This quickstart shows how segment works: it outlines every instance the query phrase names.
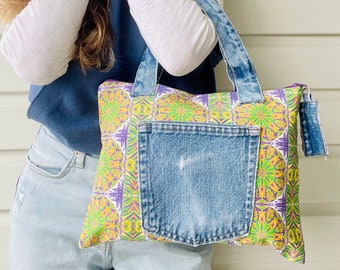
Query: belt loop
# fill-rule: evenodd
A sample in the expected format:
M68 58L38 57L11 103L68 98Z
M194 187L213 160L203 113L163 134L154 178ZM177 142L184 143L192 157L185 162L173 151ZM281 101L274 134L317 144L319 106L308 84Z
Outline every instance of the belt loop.
M83 168L84 167L85 159L85 153L79 152L80 151L75 151L74 154L76 158L75 159L75 166L79 168Z

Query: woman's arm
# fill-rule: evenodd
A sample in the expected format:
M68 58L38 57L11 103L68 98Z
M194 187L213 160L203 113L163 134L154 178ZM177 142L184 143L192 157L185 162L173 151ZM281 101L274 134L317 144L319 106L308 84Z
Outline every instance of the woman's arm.
M82 20L89 0L57 0L53 1L39 0L32 0L28 5L12 22L5 31L0 42L0 49L12 66L18 75L33 84L47 84L58 78L66 72ZM209 19L204 14L194 0L129 0L131 11L139 27L142 34L151 50L160 63L169 73L178 76L188 73L200 64L210 52L217 42L214 29Z
M193 0L128 0L131 13L135 20L143 37L157 60L169 73L175 76L185 75L197 67L209 54L217 43L217 39L214 28L210 20L202 11L198 4Z
M12 66L18 75L29 82L35 84L46 84L51 82L65 73L67 69L75 44L80 26L88 4L88 0L55 0L51 1L41 0L32 0L12 22L4 31L0 44L0 49Z

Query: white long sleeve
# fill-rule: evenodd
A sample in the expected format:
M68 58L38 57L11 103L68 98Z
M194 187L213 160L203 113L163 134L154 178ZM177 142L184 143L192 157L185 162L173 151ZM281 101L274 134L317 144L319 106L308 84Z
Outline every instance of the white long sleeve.
M214 28L211 21L202 11L198 4L193 0L128 0L131 13L137 24L142 35L151 51L160 64L171 74L175 76L185 75L194 69L206 58L217 43L217 39Z
M52 1L40 0L31 0L27 7L17 16L4 32L0 44L0 49L19 76L33 84L47 84L61 76L66 72L82 20L89 0L56 0ZM214 29L209 19L201 10L194 0L128 0L131 12L138 26L143 37L160 64L171 74L177 76L187 74L199 65L216 45L217 40Z
M32 0L4 31L0 44L0 49L15 71L20 77L34 84L46 84L51 82L65 73L67 69L83 17L87 8L88 0L55 0L51 1L41 0Z

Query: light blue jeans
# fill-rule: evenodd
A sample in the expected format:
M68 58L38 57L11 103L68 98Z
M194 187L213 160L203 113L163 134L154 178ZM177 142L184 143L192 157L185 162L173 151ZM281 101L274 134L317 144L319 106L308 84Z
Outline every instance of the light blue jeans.
M75 270L80 269L153 270L171 269L173 270L210 269L212 245L205 245L195 248L180 244L168 243L132 242L121 241L84 249L78 248L78 241L82 226L95 175L98 159L70 149L61 144L46 128L42 127L29 152L27 164L18 182L15 199L10 215L9 260L9 270Z

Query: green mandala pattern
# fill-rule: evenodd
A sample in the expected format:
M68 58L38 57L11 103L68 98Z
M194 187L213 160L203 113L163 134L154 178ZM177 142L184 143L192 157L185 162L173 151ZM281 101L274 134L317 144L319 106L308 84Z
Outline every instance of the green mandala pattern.
M286 100L289 113L289 117L290 121L288 135L289 144L288 163L288 173L286 189L286 218L288 238L285 248L283 251L282 255L291 261L300 262L304 262L305 258L304 248L304 244L300 220L299 199L299 176L298 163L297 140L297 115L301 94L296 88L289 88L286 92Z
M113 204L106 198L102 196L97 196L95 195L91 197L90 202L88 206L87 215L84 225L82 233L80 237L81 241L80 244L84 247L89 247L95 245L99 243L104 243L110 241L115 241L119 236L119 231L120 224L118 212L115 208Z
M210 106L216 109L214 110L210 110L209 122L220 124L232 124L233 122L232 117L231 102L230 95L227 93L222 93L219 95L209 95L209 106Z
M121 127L123 123L127 121L129 117L130 102L131 98L126 92L121 89L117 88L109 88L108 91L104 91L99 94L98 100L100 125L102 133L102 138L106 138L105 134L112 134L116 131Z
M237 104L234 109L236 124L239 125L258 125L263 127L261 137L264 140L268 141L272 141L280 137L286 129L288 123L287 118L287 111L285 105L278 99L268 95L265 95L265 103L249 104Z
M158 99L155 104L155 110L154 117L156 121L165 121L188 122L206 122L208 117L206 116L208 115L206 110L203 106L198 103L195 103L192 99L191 95L187 94L183 95L175 93L165 94Z
M256 206L254 213L253 219L250 230L249 235L246 237L235 239L235 243L243 245L248 244L252 244L262 246L272 245L278 250L282 250L285 245L286 234L285 225L281 217L278 212L271 208L267 206Z
M103 192L107 191L118 183L124 172L124 164L125 158L123 153L121 149L117 143L113 140L105 140L105 143L103 143L101 157L99 161L98 167L102 169L98 170L97 169L96 180L94 187L96 192Z
M140 201L139 196L137 123L143 121L209 122L220 124L247 125L261 125L261 138L255 194L255 205L251 227L248 236L232 240L238 244L271 245L289 260L299 262L304 261L304 245L300 222L298 188L297 122L297 114L303 87L297 85L289 88L264 92L265 102L256 104L237 104L236 93L220 93L205 95L193 95L167 87L159 87L154 97L131 97L132 84L113 81L106 81L100 86L98 94L99 100L99 113L103 147L100 155L95 184L89 205L80 240L80 246L85 247L120 239L132 241L168 241L153 235L149 235L142 229Z
M260 147L259 156L257 176L256 187L256 203L265 203L267 204L274 201L278 199L281 194L283 193L285 185L286 173L286 164L284 158L280 152L275 148L269 145L261 145Z

